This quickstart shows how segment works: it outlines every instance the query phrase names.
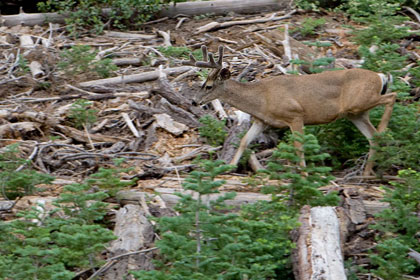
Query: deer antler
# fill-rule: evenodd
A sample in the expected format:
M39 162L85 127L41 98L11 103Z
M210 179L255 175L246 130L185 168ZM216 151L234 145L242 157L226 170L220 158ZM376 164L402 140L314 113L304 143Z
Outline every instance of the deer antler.
M194 56L190 53L190 60L188 61L181 61L182 65L187 65L194 66L202 68L210 68L221 69L223 64L223 56L224 48L221 44L218 49L219 54L217 63L216 61L215 61L213 53L209 52L208 51L206 46L202 44L201 48L203 56L204 61L197 61Z

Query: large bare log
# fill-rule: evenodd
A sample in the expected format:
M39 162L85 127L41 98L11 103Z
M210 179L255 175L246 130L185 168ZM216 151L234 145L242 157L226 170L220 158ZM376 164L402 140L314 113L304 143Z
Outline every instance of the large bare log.
M253 0L218 0L216 1L190 2L170 4L159 13L158 17L174 17L180 14L193 16L207 13L218 14L225 14L230 12L243 13L254 13L275 11L284 10L288 8L291 2L287 0L261 0L257 1ZM17 15L10 15L0 16L0 25L11 26L20 25L26 25L30 26L39 25L50 22L55 23L64 23L67 15L55 13L33 13L29 14L25 13L21 13ZM103 13L106 17L110 13L111 9L103 9Z
M226 201L226 204L233 206L239 206L244 204L253 203L260 200L271 200L271 196L258 193L244 192L239 192L234 199ZM186 194L190 194L194 197L197 197L197 193L192 192L179 189L165 188L155 188L154 191L159 194L159 197L161 197L168 207L172 207L180 200L179 196L175 195L175 192ZM146 197L147 200L152 201L158 196L151 193L136 191L121 191L117 193L117 198L123 205L132 203L137 204L141 197ZM203 203L215 200L221 196L222 196L227 192L221 191L220 193L214 194L207 196L203 199Z
M293 255L294 261L294 272L296 280L311 280L315 279L332 280L343 280L347 279L344 267L341 245L342 241L340 227L340 221L335 207L317 207L311 208L308 206L304 206L301 211L301 215L299 221L301 225L298 231L297 248Z
M188 2L172 4L165 8L160 12L160 16L174 17L180 14L189 15L191 16L209 13L218 14L225 14L229 12L233 12L247 14L284 10L290 7L290 1L268 0L261 0L257 1L253 0L217 0L215 1Z
M84 82L78 84L82 87L102 86L107 85L112 85L124 83L144 82L159 79L159 71L153 71L144 73L121 76L110 78L96 80ZM192 68L189 66L179 66L181 67L167 68L162 71L169 75L176 74L180 74L187 71Z
M107 270L102 279L106 280L115 279L124 279L127 277L130 270L148 270L153 269L153 265L151 262L153 252L141 253L136 254L137 251L150 247L154 238L154 233L152 224L148 221L142 208L138 205L126 205L117 212L114 234L119 237L117 240L113 241L109 250L112 257L119 255L123 255L127 253L132 253L122 257L109 268Z

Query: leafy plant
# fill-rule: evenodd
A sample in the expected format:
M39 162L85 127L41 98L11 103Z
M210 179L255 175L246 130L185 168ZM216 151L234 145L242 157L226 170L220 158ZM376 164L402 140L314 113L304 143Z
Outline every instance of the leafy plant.
M13 144L4 148L4 150L0 152L0 184L2 196L7 199L13 199L27 195L32 194L37 190L35 186L39 184L47 184L54 180L52 176L36 172L35 170L31 169L30 162L24 159L19 156L18 144Z
M28 61L23 55L19 55L18 64L19 71L25 74L26 72L27 74L30 70L28 65Z
M402 274L408 274L420 268L420 265L406 255L410 248L419 251L420 247L418 241L417 236L420 231L420 225L416 214L420 206L420 172L409 169L399 171L399 177L405 180L402 182L392 182L393 188L385 188L386 192L384 199L390 206L376 215L377 219L377 223L372 227L380 232L379 242L377 246L370 256L373 264L378 267L373 270L374 274L386 280L397 279L405 279Z
M61 60L58 63L58 68L62 70L68 75L74 76L81 74L93 73L103 78L107 78L111 75L112 71L115 71L119 68L114 64L113 64L111 59L104 59L96 60L97 52L93 50L92 51L90 46L84 45L75 45L71 47L71 48L60 53Z
M72 120L76 128L81 128L85 126L88 127L91 125L96 122L96 115L95 115L97 111L94 109L89 109L90 105L93 103L84 99L78 99L77 101L73 103L70 109L70 113L68 117Z
M89 185L98 187L103 190L106 190L111 197L115 196L116 193L124 187L132 185L134 183L131 180L123 181L118 177L121 172L126 172L131 169L110 168L112 169L99 168L99 169L96 173L91 175L86 181Z
M326 23L325 19L321 18L317 19L311 18L306 18L302 23L302 25L301 26L294 29L293 30L292 32L295 33L299 33L303 36L305 36L314 35L316 30L318 29Z
M188 47L184 47L166 46L160 46L156 48L164 55L168 57L184 59L189 59L189 55L192 54L197 60L201 60L202 58L202 54L201 49L198 49L192 52L191 51Z
M225 126L226 121L224 120L218 120L209 115L208 115L201 117L199 120L202 125L202 126L198 128L201 137L204 137L210 145L214 146L218 146L223 144L225 139L227 135L227 132Z
M88 268L93 268L101 264L99 253L104 250L107 243L115 238L111 231L95 223L102 220L107 211L107 204L101 201L108 196L104 192L88 193L89 184L74 184L65 187L63 192L54 204L56 208L47 212L41 204L31 210L18 213L21 218L7 223L0 221L0 279L37 279L41 280L58 279L73 279L76 274L72 271Z

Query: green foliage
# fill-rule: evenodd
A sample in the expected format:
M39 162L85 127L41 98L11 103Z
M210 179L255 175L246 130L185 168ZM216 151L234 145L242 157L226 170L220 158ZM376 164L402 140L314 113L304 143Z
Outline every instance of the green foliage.
M107 211L107 204L101 201L108 196L104 192L91 193L86 192L90 189L89 184L74 184L65 187L63 192L54 204L56 208L47 212L41 204L31 210L19 213L20 218L7 223L0 221L0 279L12 279L16 280L37 279L41 280L60 279L73 279L75 275L74 270L96 267L101 264L99 253L103 251L107 243L115 238L111 231L94 222L102 220Z
M420 115L418 111L418 103L409 105L402 105L398 103L394 105L394 112L392 116L388 131L382 135L378 135L375 139L379 145L377 154L375 158L379 171L382 172L388 170L392 167L399 169L411 168L417 170L419 169L420 149L419 145L420 141ZM372 113L381 113L382 111L376 111ZM378 116L374 118L380 118Z
M226 121L224 120L218 120L209 115L202 116L199 120L202 125L202 126L198 128L201 137L204 137L209 144L213 146L216 146L223 145L225 139L227 135L227 132L225 126Z
M338 68L326 68L330 65L335 61L335 58L331 57L322 57L317 59L312 62L312 66L310 68L311 73L320 73L324 71L331 71L338 70Z
M75 75L92 73L97 75L102 78L106 78L111 76L112 71L115 71L119 68L114 64L113 64L111 59L106 59L96 60L97 52L87 45L73 45L70 49L62 51L60 54L61 59L58 63L58 68L62 70L68 75L75 76Z
M380 45L379 45L377 50L373 53L370 52L368 48L364 46L360 47L359 51L361 55L365 60L363 64L363 68L371 70L377 72L388 73L396 70L400 70L405 64L407 57L400 54L396 51L400 48L397 44L391 44L385 43Z
M325 19L321 18L317 19L311 18L306 18L302 23L302 25L301 26L294 29L293 30L292 32L295 33L299 33L303 36L306 36L315 35L316 30L318 29L326 23Z
M181 199L175 208L180 214L179 216L159 218L158 224L163 238L156 243L161 253L161 261L156 263L159 270L153 271L140 271L132 272L137 279L243 279L273 279L276 275L276 271L290 264L288 259L292 244L288 237L289 231L296 226L296 221L288 215L273 215L273 208L265 205L247 207L241 214L223 214L228 208L224 202L228 199L232 199L236 194L229 193L214 200L208 201L208 195L218 193L218 189L225 181L215 180L216 176L230 170L232 166L225 165L220 161L202 161L199 169L192 172L183 185L184 189L195 191L197 196L177 194ZM259 210L265 208L270 209L264 214Z
M68 117L72 120L76 128L81 128L85 126L88 127L95 123L97 119L95 113L96 115L97 110L88 108L91 106L92 102L88 101L84 99L79 99L73 103L70 109L70 113Z
M28 61L23 55L19 55L18 64L19 71L24 74L28 73L30 70L28 65Z
M113 168L111 169L99 168L98 172L90 176L86 181L89 185L98 187L101 189L106 190L111 197L115 196L116 193L123 188L132 185L134 181L128 180L130 181L122 181L119 177L120 172L126 172L131 169L117 169Z
M401 8L401 0L349 0L342 5L342 6L351 17L353 20L360 21L364 22L369 21L375 16L387 17L395 15Z
M1 195L5 198L12 200L22 196L32 194L36 190L35 186L42 183L47 184L54 180L53 177L46 174L39 173L30 168L30 162L20 157L17 143L6 147L0 154L0 181ZM19 171L16 170L21 166L27 166Z
M417 169L419 164L418 160L420 157L418 144L420 140L419 123L419 115L417 103L409 105L403 105L400 103L395 103L393 113L386 133L379 135L375 138L379 145L375 160L379 171L382 172L395 168L410 168ZM328 124L313 126L307 126L306 131L315 135L318 139L320 143L322 151L330 154L333 165L337 167L341 166L344 162L355 159L367 152L369 148L369 144L367 140L351 122L345 119L340 119L336 121ZM370 115L373 125L377 126L383 114L383 108L373 108Z
M300 135L302 134L295 134L289 138L288 143L280 143L272 156L272 160L268 163L267 168L264 173L268 174L270 179L281 180L282 183L277 185L265 185L262 192L272 194L273 201L278 201L287 204L291 210L297 211L304 205L318 206L329 205L337 205L339 199L336 193L330 193L325 195L317 188L327 185L333 178L329 173L331 168L320 165L330 155L320 152L320 147L315 137L310 134ZM302 143L306 163L305 167L300 166L301 158L298 156L296 147L292 143L295 141ZM289 164L284 164L286 159Z
M115 27L123 29L130 27L137 28L143 23L149 20L166 4L170 2L181 2L183 1L153 0L68 0L64 1L56 0L48 0L37 4L41 12L57 12L66 14L66 25L71 35L78 36L88 28L98 34L102 32L104 27L108 24ZM104 8L109 8L108 15L105 15L102 10ZM111 22L107 23L108 19Z
M355 40L358 44L363 45L370 46L374 44L378 45L386 43L392 43L396 41L409 35L407 27L400 27L395 25L401 21L393 17L389 19L384 19L378 18L370 23L366 28L356 31L355 36Z
M373 265L378 266L372 272L385 280L398 279L405 279L402 274L407 274L412 272L416 269L420 269L420 265L406 255L411 247L414 250L419 251L420 247L417 236L420 231L420 225L416 214L420 207L420 172L409 169L399 171L399 177L405 180L402 182L392 182L393 188L385 188L386 192L384 201L389 203L390 207L377 214L377 223L372 227L378 230L381 234L379 242L374 252L370 256Z
M183 59L189 59L189 55L191 54L198 60L202 60L202 54L201 49L198 49L192 52L191 51L188 47L165 46L164 46L160 46L156 48L164 55L168 57Z

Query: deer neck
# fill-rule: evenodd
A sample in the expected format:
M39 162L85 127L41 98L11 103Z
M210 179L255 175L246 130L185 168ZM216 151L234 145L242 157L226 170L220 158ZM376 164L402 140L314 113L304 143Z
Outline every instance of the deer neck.
M242 83L232 80L227 80L221 85L219 94L218 98L236 108L240 110L255 116L258 117L258 112L262 112L263 102L262 96L258 92L255 88L254 90L255 85L251 83Z

